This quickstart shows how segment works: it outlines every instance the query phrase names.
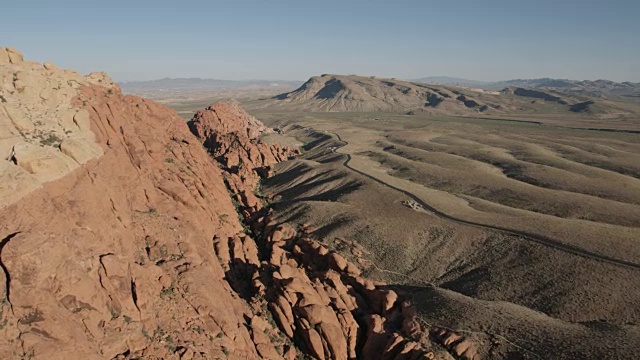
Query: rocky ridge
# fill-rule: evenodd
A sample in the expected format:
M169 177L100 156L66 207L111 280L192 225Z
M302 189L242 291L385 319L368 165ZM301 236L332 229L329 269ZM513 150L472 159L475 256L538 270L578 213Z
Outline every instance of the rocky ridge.
M321 359L387 359L452 358L448 351L464 359L477 359L475 345L449 330L424 327L405 298L385 285L361 278L360 267L369 265L360 258L355 263L310 236L308 228L297 229L270 220L267 197L258 192L261 178L270 174L269 166L297 154L297 150L263 142L259 137L270 130L233 103L219 103L197 113L188 126L175 112L153 102L134 96L125 96L105 74L83 76L53 66L26 62L16 50L0 50L0 76L3 80L3 109L20 110L25 117L2 117L4 150L9 151L2 165L3 185L3 202L0 211L0 292L0 357L31 359L136 359L141 358L184 359L292 359L305 356ZM20 152L22 144L51 155L29 168ZM64 142L80 137L80 152L64 152ZM50 130L61 141L40 144L37 135ZM29 119L34 129L20 129L16 119ZM64 155L75 165L61 169L58 165ZM345 240L354 255L367 251ZM35 182L21 181L15 172L39 179Z
M67 359L157 358L170 359L260 358L243 318L254 316L244 300L238 298L223 279L224 273L213 252L211 238L232 236L242 229L218 167L175 112L153 102L134 96L123 96L110 80L93 81L93 75L84 80L73 73L40 70L34 63L14 63L0 65L3 80L17 72L29 72L33 85L59 81L63 84L74 84L69 114L86 113L86 127L93 135L102 155L78 165L62 176L25 191L26 183L15 183L24 196L0 209L0 289L3 295L0 304L0 358ZM28 118L51 109L37 97L20 99L34 107L20 106ZM40 170L44 177L59 173L57 168L44 161ZM42 127L59 127L58 117L42 117ZM40 144L47 151L61 151L58 147ZM31 92L28 83L23 93ZM19 166L7 160L9 166Z
M268 146L256 138L264 131L261 127L225 129L221 124L221 114L230 113L236 124L257 124L236 103L217 103L196 114L189 124L192 130L209 150L224 166L228 188L235 199L246 226L245 233L229 238L214 238L216 254L226 272L226 278L239 296L247 300L262 318L273 318L280 332L279 338L283 344L275 353L269 344L259 339L261 335L254 330L254 340L262 346L257 350L266 359L277 353L293 360L300 350L316 359L442 359L451 357L444 349L463 359L477 359L476 348L471 342L451 332L440 328L428 329L421 324L411 304L385 285L363 279L360 267L371 266L360 256L367 250L349 240L342 240L356 257L360 266L313 238L307 224L298 230L286 223L277 223L270 219L269 197L256 192L264 168L297 152L280 148L272 148L265 152ZM263 149L261 157L251 155L256 149ZM445 348L435 344L434 340L444 344Z

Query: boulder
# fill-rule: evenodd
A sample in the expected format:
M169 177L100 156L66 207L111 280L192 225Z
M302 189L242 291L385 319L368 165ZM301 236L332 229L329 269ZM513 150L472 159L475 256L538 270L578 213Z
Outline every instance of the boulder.
M325 321L318 324L316 328L324 340L331 354L331 359L338 360L348 360L348 352L346 339L338 322L333 320L331 321ZM332 317L335 318L335 313Z
M457 356L465 360L474 360L477 352L475 348L472 343L468 340L462 340L457 344L453 347L452 352Z
M93 138L93 133L88 133L87 135L81 134L66 138L60 143L60 151L77 162L79 164L85 164L90 160L99 157L103 154L102 148L97 144Z
M89 131L90 129L90 119L88 111L85 109L81 109L77 111L73 117L73 120L80 130L85 131Z
M307 348L310 354L317 359L321 360L325 360L325 355L323 343L322 338L318 332L313 328L303 319L299 322L301 322L301 334Z
M248 236L245 236L242 242L245 259L247 264L251 264L257 266L255 267L260 267L260 262L258 254L258 250L255 241Z
M381 307L383 312L387 312L393 308L397 299L398 299L398 295L392 290L387 290L389 291L384 291L381 300Z
M376 314L372 314L367 316L365 319L367 328L366 336L362 351L363 358L375 360L376 359L381 359L389 336L384 333L384 322L383 318Z
M342 328L343 334L346 340L347 344L347 354L349 359L356 359L356 349L358 338L359 330L359 326L357 322L353 316L350 311L341 310L337 313L337 317L339 321Z
M337 271L341 271L345 270L348 264L344 257L339 254L335 252L334 252L329 255L329 263L332 268Z
M268 306L276 321L281 330L290 338L292 338L294 333L294 329L295 325L293 319L293 314L291 313L291 309L288 302L283 298L282 299L283 301L270 302Z
M55 180L60 178L68 173L78 167L78 163L57 149L46 146L39 146L26 143L22 143L14 146L14 156L16 164L28 172L34 175L37 180L42 183Z
M24 169L8 161L0 160L0 208L15 202L41 186L41 184L35 176Z
M331 322L335 321L337 324L337 319L331 307L317 304L313 304L302 307L296 307L296 311L299 315L307 320L310 324L314 325L319 324L323 322Z
M225 269L228 270L230 259L231 261L229 245L229 240L226 238L223 239L216 235L213 240L214 248L216 254Z
M282 359L271 342L268 335L269 331L268 325L258 316L254 316L251 321L251 329L252 339L256 347L258 353L262 358L270 360L275 360Z

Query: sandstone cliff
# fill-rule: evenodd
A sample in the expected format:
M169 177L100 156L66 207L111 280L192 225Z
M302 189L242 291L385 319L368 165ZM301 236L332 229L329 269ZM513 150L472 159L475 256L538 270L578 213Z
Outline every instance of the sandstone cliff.
M0 288L3 293L0 324L0 358L85 359L108 359L117 357L174 358L259 358L244 319L252 316L247 304L237 297L223 279L223 270L213 252L212 237L231 237L242 229L219 170L183 121L172 111L152 102L134 96L126 96L104 75L81 76L52 66L22 62L16 51L10 50L10 63L0 61L2 108L2 190L3 208L0 212L0 257L1 265ZM74 139L81 133L77 152L65 150L68 139ZM39 141L40 133L55 134L55 141Z
M477 359L474 346L467 340L445 329L431 329L420 322L409 301L385 285L363 279L359 265L310 237L307 229L273 222L269 216L269 197L259 193L260 178L270 174L269 166L297 154L297 150L265 143L259 137L270 130L234 103L221 102L197 113L188 125L172 111L156 103L134 96L123 96L118 87L104 74L81 75L46 64L27 63L15 49L0 50L0 152L0 292L0 357L47 359L134 359L141 358L176 359L293 359L305 356L321 359L451 359L447 350L464 359ZM354 254L364 251L352 243Z

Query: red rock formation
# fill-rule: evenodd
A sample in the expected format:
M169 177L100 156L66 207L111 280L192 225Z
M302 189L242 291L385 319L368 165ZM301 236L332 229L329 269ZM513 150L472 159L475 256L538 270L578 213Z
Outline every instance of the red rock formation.
M117 86L102 73L84 77L46 65L24 62L19 51L0 51L0 78L7 81L0 90L6 102L0 115L2 149L10 150L26 142L36 155L28 162L24 153L11 153L1 161L0 175L11 181L11 189L1 188L4 202L0 203L0 289L5 293L0 304L0 358L71 359L113 359L156 358L169 359L294 359L302 352L318 359L430 359L435 346L417 319L413 308L391 289L362 278L355 263L287 224L274 224L254 189L270 166L295 154L297 150L262 142L260 136L269 130L234 103L218 103L198 113L188 126L171 110L136 96L123 96ZM466 359L476 359L472 343L449 332L434 331L431 336L452 352ZM36 143L39 128L62 134L80 132L82 137L67 136L58 146ZM41 179L25 188L18 175L29 172ZM29 125L29 116L38 114L44 123ZM64 110L54 100L64 88ZM60 159L73 164L60 171ZM28 112L16 117L17 108ZM26 127L21 133L12 127Z
M75 96L70 114L85 112L87 125L101 150L100 156L74 166L74 170L27 192L18 200L0 210L0 297L0 358L70 359L157 358L209 359L226 357L248 359L274 356L264 338L256 340L255 326L247 327L244 318L254 316L251 308L235 294L224 279L225 273L213 251L212 238L229 238L242 230L219 169L177 113L156 103L132 96L123 96L111 81L99 78L82 80ZM26 74L22 96L31 92L30 85L55 97L59 79L77 79L79 75L56 70L52 67L24 62L20 54L9 49L10 64L0 64L0 73L17 71ZM34 113L44 112L45 102L33 102L33 106L21 108ZM14 96L8 93L3 96L9 107ZM46 162L41 162L40 174L47 174ZM56 117L43 117L43 128Z
M259 200L252 195L264 168L296 152L285 148L275 148L255 139L266 130L261 123L239 109L237 103L217 103L196 114L189 126L215 157L224 164L229 190L236 199L245 221L253 235L214 240L216 252L228 274L227 278L239 295L254 303L254 308L267 307L283 335L295 342L304 352L316 359L431 359L440 358L447 353L438 348L435 356L431 349L435 345L420 324L415 311L407 301L401 301L397 293L360 277L360 269L342 255L329 249L321 243L308 237L304 228L299 232L287 224L274 224L269 221L268 211ZM252 152L282 155L271 157L250 156ZM367 250L353 246L355 254L361 255ZM464 359L473 359L473 352L466 352ZM244 126L255 127L247 130Z
M267 128L258 120L244 111L238 103L231 101L223 101L214 104L204 110L198 111L189 123L190 130L202 141L204 145L214 156L223 165L242 178L255 180L259 170L284 160L299 153L298 149L293 149L274 144L268 144L260 140L259 136L274 131Z

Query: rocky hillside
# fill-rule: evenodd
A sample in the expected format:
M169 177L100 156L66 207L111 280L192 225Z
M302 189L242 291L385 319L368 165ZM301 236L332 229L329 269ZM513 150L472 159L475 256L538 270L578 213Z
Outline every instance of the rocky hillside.
M637 110L601 100L543 90L532 90L520 87L511 87L498 91L429 84L392 79L346 75L326 75L312 77L297 90L279 95L254 107L281 108L292 111L369 112L403 112L411 114L421 113L451 115L498 114L516 114L546 113L567 114L585 113L593 115L608 114L624 115Z
M307 227L296 228L270 219L269 196L260 192L261 179L271 174L270 166L298 153L296 149L264 143L259 137L270 130L233 103L219 103L197 113L188 125L170 109L136 96L125 96L105 74L82 76L51 65L25 62L15 49L0 50L1 147L0 228L0 358L23 359L283 359L310 358L323 359L478 359L475 343L449 330L421 323L409 301L384 285L362 278L359 262L329 249L310 236ZM364 252L353 244L351 254Z

